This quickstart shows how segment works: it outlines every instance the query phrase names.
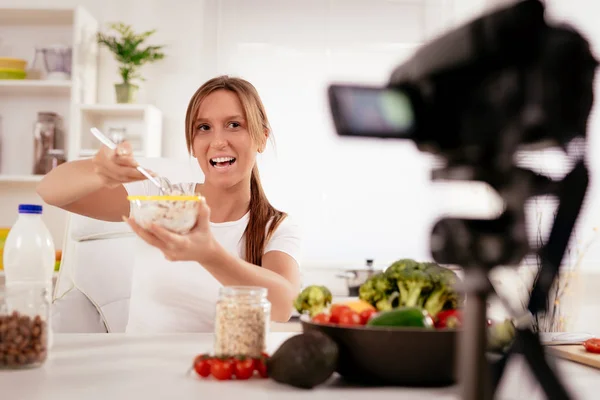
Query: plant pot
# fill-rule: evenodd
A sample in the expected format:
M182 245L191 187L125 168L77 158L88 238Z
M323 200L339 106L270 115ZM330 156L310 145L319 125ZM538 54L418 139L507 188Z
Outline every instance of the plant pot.
M121 83L119 84L115 84L116 99L117 103L134 103L136 100L137 92L139 88L138 86L133 84L127 83Z

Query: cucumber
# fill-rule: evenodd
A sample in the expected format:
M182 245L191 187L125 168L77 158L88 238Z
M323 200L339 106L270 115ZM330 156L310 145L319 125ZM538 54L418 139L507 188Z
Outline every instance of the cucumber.
M386 311L376 314L366 325L371 326L402 327L434 328L434 322L427 312L423 309L416 307L404 307Z

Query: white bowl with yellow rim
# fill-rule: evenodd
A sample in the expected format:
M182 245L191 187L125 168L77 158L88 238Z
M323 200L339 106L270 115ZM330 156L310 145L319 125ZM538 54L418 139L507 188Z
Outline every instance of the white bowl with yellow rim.
M131 206L131 215L135 222L143 228L147 229L153 224L159 225L170 231L182 234L189 232L195 226L198 216L198 207L201 196L189 195L162 195L160 196L128 196Z

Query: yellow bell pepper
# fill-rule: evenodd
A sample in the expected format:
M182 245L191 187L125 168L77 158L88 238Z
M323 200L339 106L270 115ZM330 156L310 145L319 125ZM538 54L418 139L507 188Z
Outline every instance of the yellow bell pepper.
M354 311L358 313L360 313L365 310L371 310L376 311L376 309L369 303L365 301L361 300L350 300L343 303L342 304L347 306Z

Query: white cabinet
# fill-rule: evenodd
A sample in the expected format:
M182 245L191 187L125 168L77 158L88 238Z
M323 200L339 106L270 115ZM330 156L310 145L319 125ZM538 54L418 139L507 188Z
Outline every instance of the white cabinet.
M92 104L90 105L82 105L79 109L80 125L77 129L79 136L77 154L81 158L92 156L97 152L101 145L99 141L90 133L90 128L95 127L108 136L113 132L119 131L123 133L124 138L130 142L133 148L135 156L146 157L160 157L162 145L162 113L154 105L128 104Z

